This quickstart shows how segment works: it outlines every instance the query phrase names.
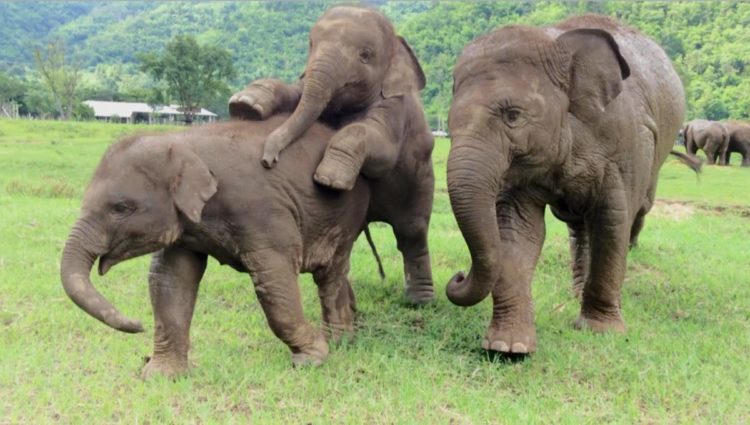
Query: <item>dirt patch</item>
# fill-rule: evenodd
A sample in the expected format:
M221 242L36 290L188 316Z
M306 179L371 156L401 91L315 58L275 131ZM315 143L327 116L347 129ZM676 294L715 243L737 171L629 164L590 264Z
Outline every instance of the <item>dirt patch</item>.
M690 218L696 211L697 207L693 204L677 201L661 200L657 199L654 204L650 213L652 215L658 217L663 217L671 219L675 221L681 221Z
M657 199L655 202L650 214L654 216L668 218L677 221L688 219L697 212L701 214L720 215L736 215L745 218L750 218L750 207L737 205L710 205L698 202Z

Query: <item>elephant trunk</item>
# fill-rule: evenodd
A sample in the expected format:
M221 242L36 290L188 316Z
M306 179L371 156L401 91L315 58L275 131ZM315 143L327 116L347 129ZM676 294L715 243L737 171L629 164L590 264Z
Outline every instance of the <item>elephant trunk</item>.
M460 273L453 277L446 287L446 295L455 305L470 306L478 303L488 296L498 278L500 270L500 238L496 214L496 201L501 188L501 179L508 166L507 156L501 158L482 151L476 147L486 145L470 137L454 137L448 161L448 189L452 208L460 229L469 249L472 261L471 270L466 278Z
M279 153L291 143L302 135L320 116L328 105L337 87L337 80L333 71L334 67L328 65L318 66L314 65L307 70L304 79L304 85L298 106L287 120L267 137L264 148L262 163L265 168L272 168L278 160Z
M103 252L102 243L97 242L91 235L96 234L95 227L83 220L78 220L67 239L63 252L61 264L61 278L64 289L73 302L86 312L114 329L129 333L143 332L143 328L140 323L125 316L121 313L93 287L90 277L91 270L99 252Z

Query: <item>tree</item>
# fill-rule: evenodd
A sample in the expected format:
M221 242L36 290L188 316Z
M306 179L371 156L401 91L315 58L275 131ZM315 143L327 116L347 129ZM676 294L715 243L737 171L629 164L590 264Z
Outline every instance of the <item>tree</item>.
M228 94L228 88L225 81L235 77L235 70L230 52L217 46L199 45L194 37L190 36L178 35L168 43L161 55L154 52L143 54L138 57L141 62L141 70L151 75L158 83L163 82L167 87L167 94L176 98L185 117L186 124L191 124L195 113L201 105L209 102L217 96Z
M34 50L34 57L37 69L51 94L59 116L62 120L67 120L71 117L76 101L77 90L81 80L80 65L78 62L70 63L66 55L66 50L62 41L58 40L50 43L43 48L39 47Z

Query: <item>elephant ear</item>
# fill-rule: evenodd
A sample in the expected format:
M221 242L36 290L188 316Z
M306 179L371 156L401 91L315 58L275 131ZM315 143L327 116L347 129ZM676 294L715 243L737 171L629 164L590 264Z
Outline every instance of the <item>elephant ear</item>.
M619 47L611 34L603 30L597 29L576 29L564 33L555 40L559 51L567 52L562 57L566 58L568 71L566 84L570 103L569 110L575 116L585 122L596 122L601 118L608 104L619 95L623 88L622 81L628 78L630 74L630 68L620 52Z
M403 95L415 89L420 90L425 87L426 80L422 69L416 57L407 42L402 37L397 36L393 56L383 83L382 94L384 98L388 98Z
M168 162L171 169L176 171L170 183L170 190L175 206L180 211L194 223L200 222L203 209L206 203L217 191L217 179L202 160L182 143L173 143L168 150Z

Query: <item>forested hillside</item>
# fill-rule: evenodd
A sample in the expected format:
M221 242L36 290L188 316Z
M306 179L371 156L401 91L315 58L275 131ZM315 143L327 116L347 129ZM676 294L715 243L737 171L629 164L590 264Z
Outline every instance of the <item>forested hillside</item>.
M0 72L31 81L35 79L31 52L34 46L47 40L62 39L85 68L84 96L103 99L132 100L142 98L150 80L137 70L136 53L161 49L176 34L195 35L201 43L218 44L232 52L239 77L229 85L236 89L254 78L276 76L292 82L303 70L309 27L330 3L252 2L19 2L0 4ZM690 117L750 119L750 4L741 2L506 2L492 3L470 2L395 2L382 0L370 3L387 14L418 55L428 79L423 96L429 118L435 126L439 117L444 118L450 101L453 66L464 45L476 36L508 23L547 24L575 14L591 12L615 16L650 35L662 45L673 60L686 86ZM215 108L221 108L224 99L217 99Z

